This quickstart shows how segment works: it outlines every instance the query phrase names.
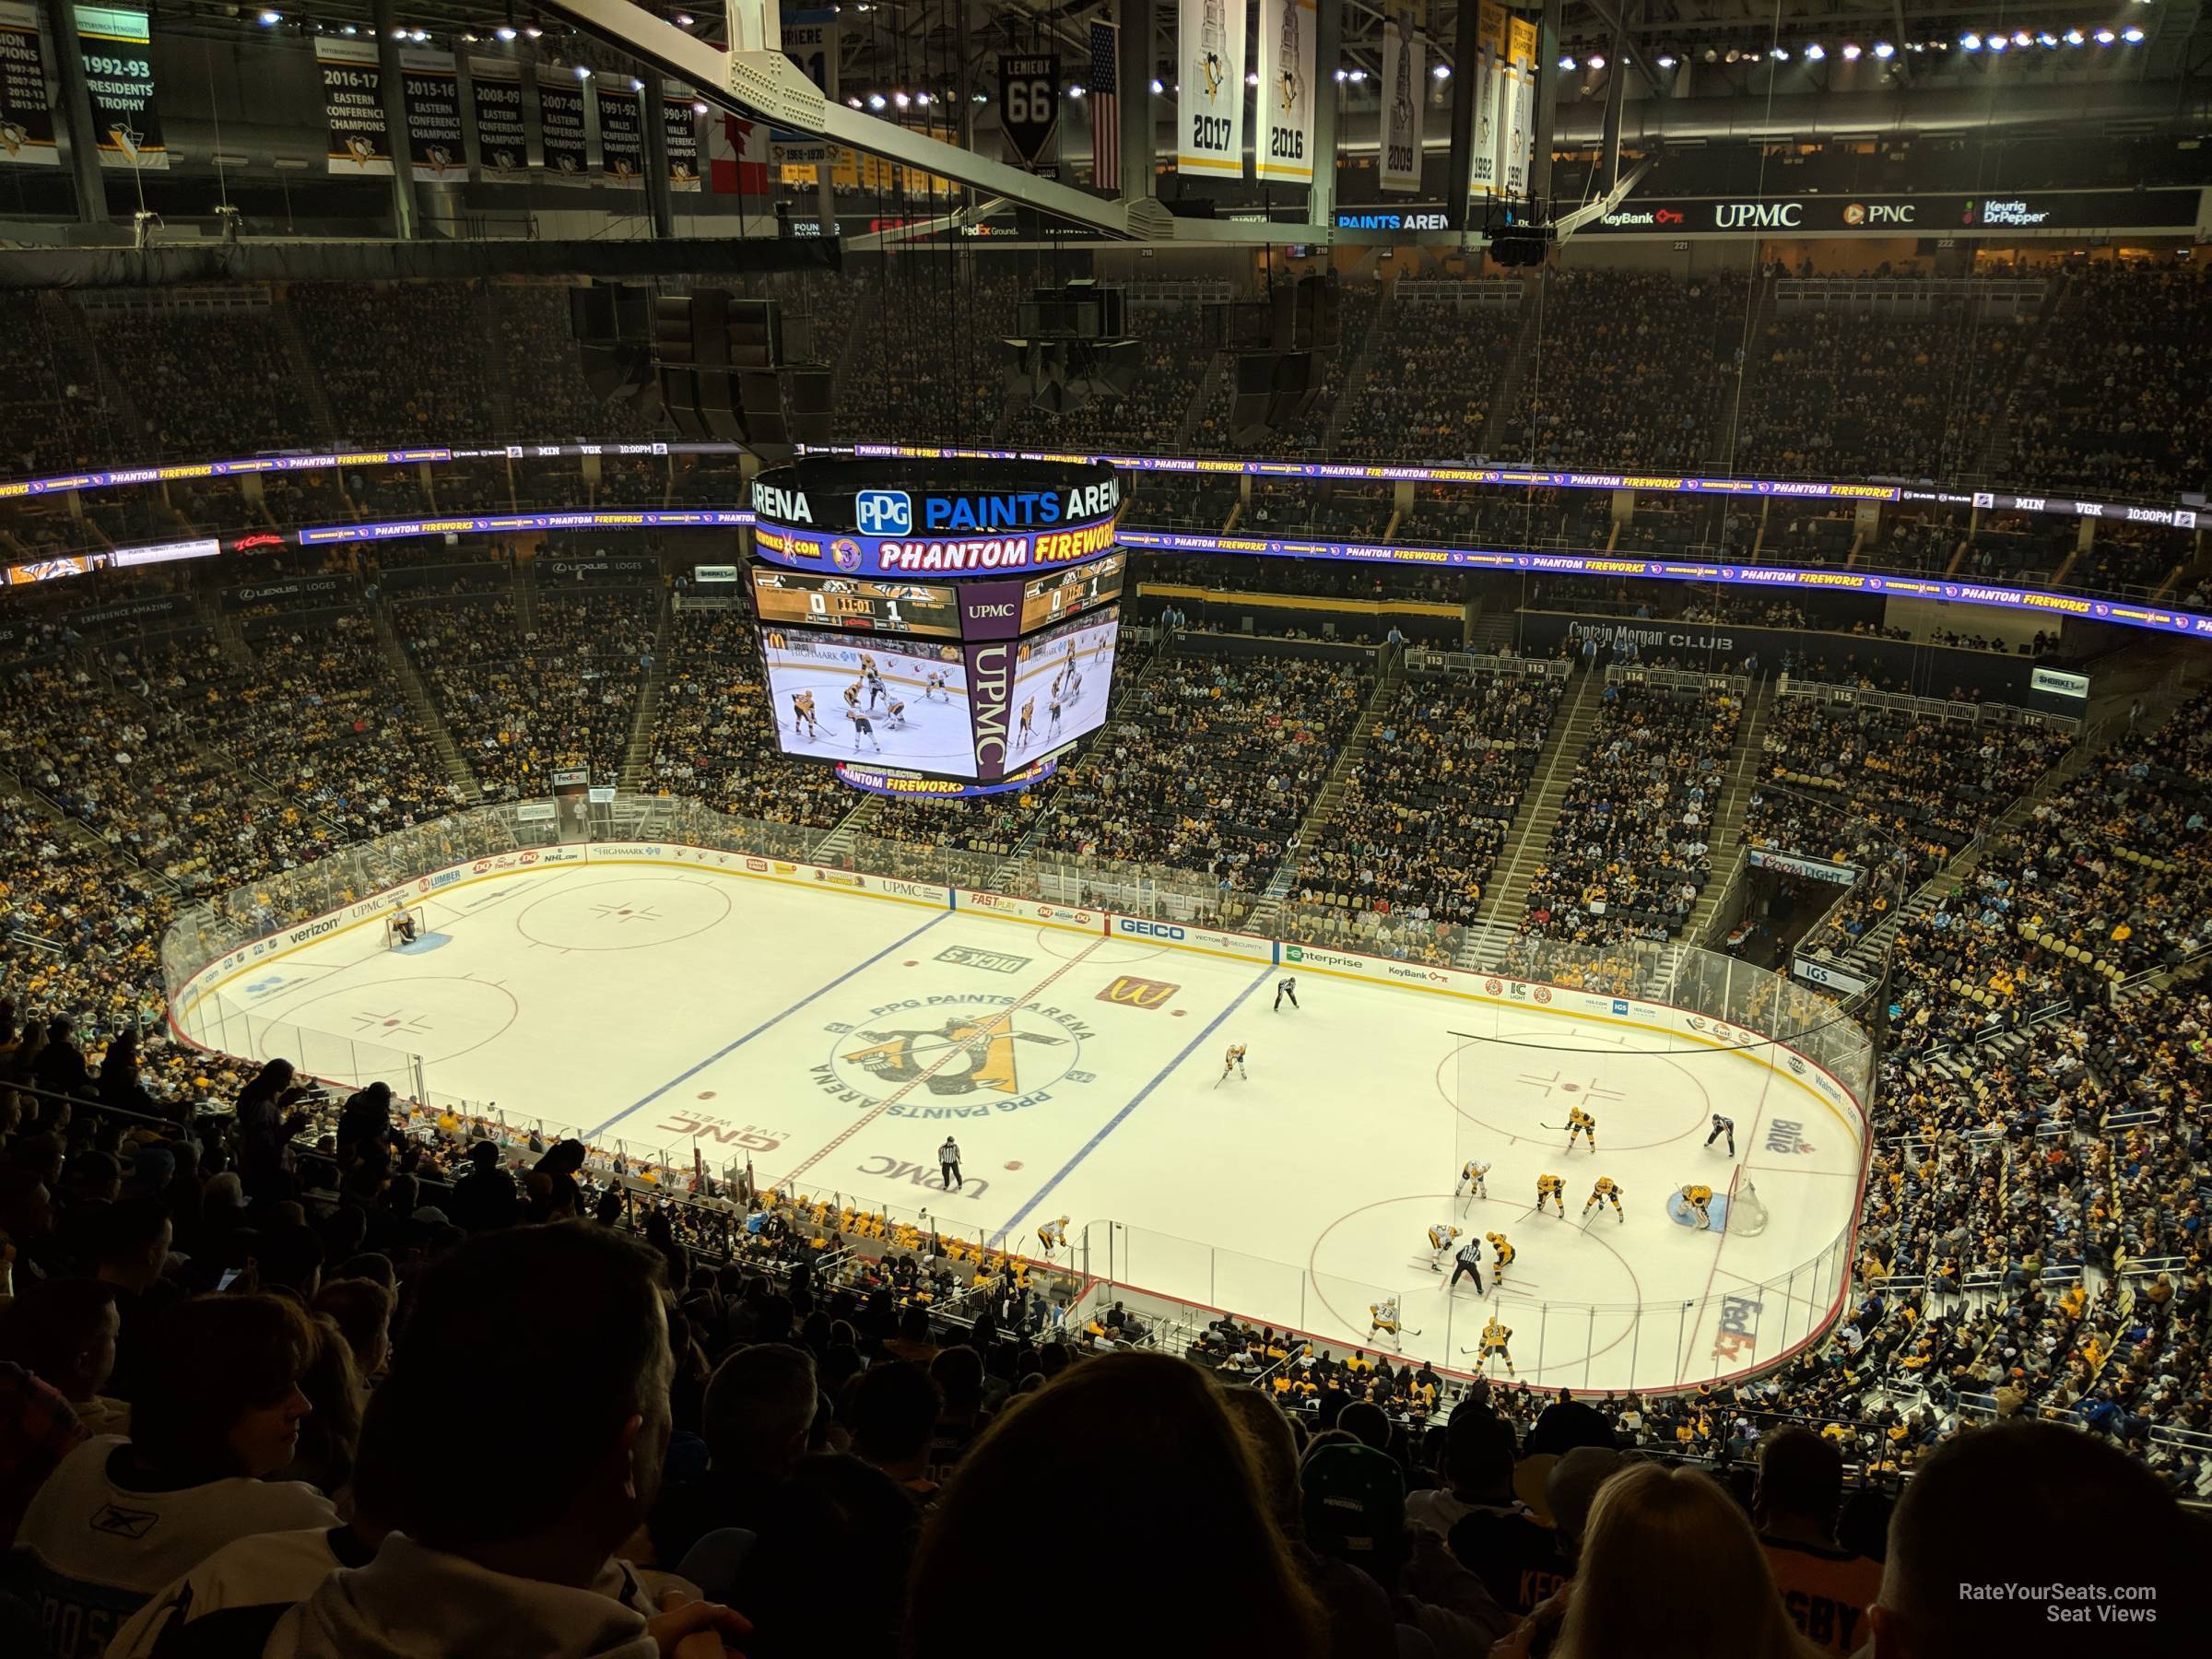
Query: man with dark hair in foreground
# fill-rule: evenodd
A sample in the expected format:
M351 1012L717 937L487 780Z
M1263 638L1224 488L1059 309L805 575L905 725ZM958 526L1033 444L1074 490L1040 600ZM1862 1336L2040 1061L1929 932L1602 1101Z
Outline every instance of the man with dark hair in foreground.
M2201 1654L2208 1627L2204 1563L2208 1558L2205 1524L2184 1512L2158 1477L2118 1450L2083 1432L2049 1422L2011 1422L1972 1430L1936 1449L1908 1482L1893 1513L1879 1601L1870 1611L1873 1659L1946 1659L1976 1653L2035 1659L2044 1656Z
M671 1358L656 1256L606 1230L558 1224L485 1234L465 1244L425 1275L400 1353L375 1402L386 1444L404 1449L382 1492L396 1528L367 1567L335 1573L275 1628L265 1653L291 1659L433 1659L524 1652L551 1659L653 1659L690 1634L742 1635L747 1622L725 1607L700 1601L649 1616L641 1589L613 1552L633 1534L654 1500L670 1430ZM492 1431L454 1441L456 1412L490 1414Z

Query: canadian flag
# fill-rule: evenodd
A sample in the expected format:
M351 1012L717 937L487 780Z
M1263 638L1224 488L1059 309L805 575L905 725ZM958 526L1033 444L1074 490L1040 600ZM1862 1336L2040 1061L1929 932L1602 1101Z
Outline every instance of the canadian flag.
M718 112L709 124L708 144L711 190L723 194L766 195L769 186L770 138L767 124L726 112Z

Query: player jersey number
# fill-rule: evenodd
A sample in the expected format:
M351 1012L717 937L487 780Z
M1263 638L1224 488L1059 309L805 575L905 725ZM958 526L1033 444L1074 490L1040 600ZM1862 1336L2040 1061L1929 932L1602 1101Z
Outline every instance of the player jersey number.
M1026 79L1018 78L1007 81L1002 89L1005 120L1015 124L1033 124L1048 127L1056 118L1057 89L1052 80L1042 77Z

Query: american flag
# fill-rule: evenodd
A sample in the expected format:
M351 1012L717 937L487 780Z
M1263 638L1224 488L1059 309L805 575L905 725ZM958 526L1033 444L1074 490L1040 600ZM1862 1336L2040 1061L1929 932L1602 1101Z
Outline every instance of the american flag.
M1119 192L1122 187L1121 160L1121 119L1118 96L1118 28L1112 23L1092 21L1089 34L1091 59L1088 95L1092 122L1093 149L1093 182L1098 189Z

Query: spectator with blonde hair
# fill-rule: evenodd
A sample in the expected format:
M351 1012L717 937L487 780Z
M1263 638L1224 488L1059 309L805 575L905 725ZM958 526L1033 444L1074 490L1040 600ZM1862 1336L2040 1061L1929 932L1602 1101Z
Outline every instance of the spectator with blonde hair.
M1552 1659L1609 1659L1631 1653L1638 1659L1807 1659L1818 1652L1796 1634L1782 1601L1764 1551L1746 1515L1715 1481L1700 1470L1641 1463L1622 1470L1601 1488L1591 1511L1575 1576L1492 1653L1499 1659L1547 1652Z

